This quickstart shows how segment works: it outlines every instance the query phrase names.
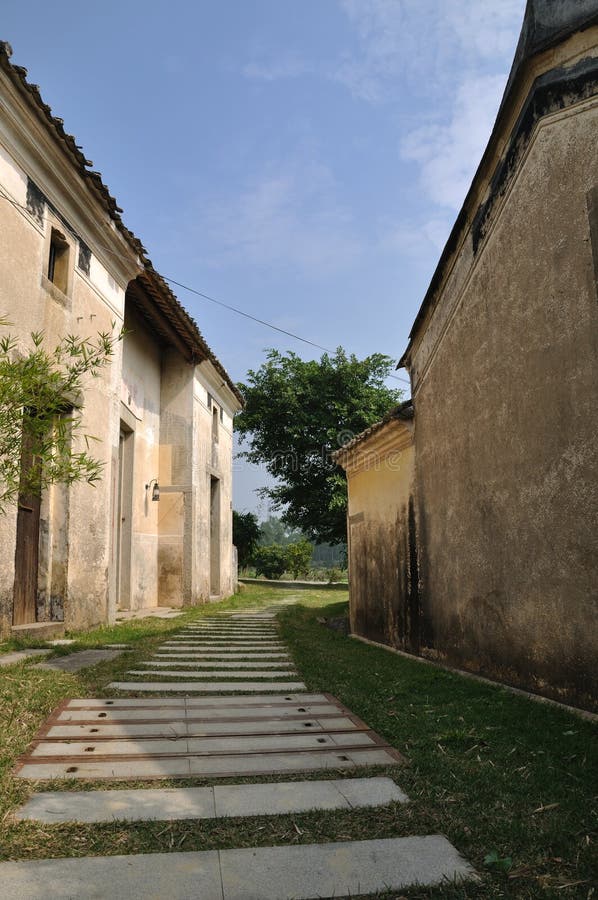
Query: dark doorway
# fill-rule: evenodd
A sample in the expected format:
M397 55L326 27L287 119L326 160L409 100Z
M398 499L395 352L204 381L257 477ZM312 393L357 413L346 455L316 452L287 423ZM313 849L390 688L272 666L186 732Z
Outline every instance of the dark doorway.
M121 422L119 446L117 498L115 546L116 550L116 568L117 608L124 609L130 609L131 546L132 542L132 505L134 432Z
M220 524L221 520L220 509L220 480L212 475L210 481L210 594L216 596L220 594Z
M36 461L31 450L31 442L24 427L21 452L21 488L18 498L15 563L15 576L13 600L13 625L30 624L36 622L36 607L38 583L40 514L41 499L40 492L27 487L27 480Z

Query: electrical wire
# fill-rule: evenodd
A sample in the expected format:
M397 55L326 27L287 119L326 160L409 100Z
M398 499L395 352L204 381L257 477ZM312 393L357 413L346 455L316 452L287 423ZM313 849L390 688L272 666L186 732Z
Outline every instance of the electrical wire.
M169 283L231 312L279 333L320 350L326 353L333 354L331 350L315 342L287 330L281 328L271 323L215 298L176 280L172 277L160 274L162 278ZM0 197L6 200L17 208L30 214L29 210L6 194L0 186ZM98 244L101 249L128 262L128 257L108 247ZM389 373L387 377L410 385L409 380ZM63 223L69 230L74 238L79 241L79 237L67 223Z

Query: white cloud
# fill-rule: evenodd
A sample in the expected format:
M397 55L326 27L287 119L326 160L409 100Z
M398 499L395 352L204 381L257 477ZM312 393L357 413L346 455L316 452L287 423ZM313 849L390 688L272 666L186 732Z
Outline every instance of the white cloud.
M446 124L423 125L413 130L401 141L400 150L402 158L419 164L422 187L431 199L440 206L460 209L489 137L504 87L504 79L501 75L471 78L461 84L457 91L450 119Z

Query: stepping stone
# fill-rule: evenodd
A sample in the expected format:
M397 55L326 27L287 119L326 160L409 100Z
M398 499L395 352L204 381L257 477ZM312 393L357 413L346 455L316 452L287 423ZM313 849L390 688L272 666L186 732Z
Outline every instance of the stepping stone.
M7 666L16 664L28 659L47 655L50 651L46 649L27 649L20 651L16 651L0 655L0 666Z
M77 698L71 699L65 712L76 709L107 709L150 708L154 707L179 709L184 708L216 710L226 707L264 707L277 706L284 702L290 706L301 704L329 704L334 703L335 707L338 702L325 693L317 692L289 694L286 698L274 697L268 694L244 698L237 697L231 698L218 697L214 698L205 697L201 698Z
M76 643L75 639L66 639L65 638L61 639L49 640L45 642L50 646L68 646Z
M95 780L108 779L130 779L189 777L237 777L326 770L349 770L364 766L395 766L401 763L387 749L374 747L361 750L328 749L317 751L280 752L205 756L197 757L183 755L170 757L101 761L82 759L51 762L41 760L28 762L18 771L17 777L26 779L43 780L58 778Z
M58 671L69 672L76 672L84 668L90 667L104 661L108 661L116 658L121 655L124 651L120 650L87 650L73 653L67 656L54 659L49 662L40 663L36 664L35 668Z
M284 720L277 718L266 720L258 720L248 715L244 721L217 721L196 720L188 716L180 720L142 721L129 720L122 722L106 719L94 723L58 724L51 726L45 736L48 741L60 739L98 741L103 738L117 739L142 738L204 737L214 735L296 734L309 732L311 734L334 731L354 731L356 727L351 718L326 716L321 719L288 717ZM104 746L109 749L107 742Z
M108 688L122 691L137 692L193 692L216 693L275 691L299 691L307 689L303 682L252 682L248 681L228 682L154 682L118 681L109 683Z
M178 670L174 669L169 669L158 671L146 670L130 670L125 674L135 676L151 676L183 678L183 677L200 678L241 678L245 679L252 678L274 678L296 677L297 673L296 670L267 670L226 669L222 670L213 668L205 671L201 670L182 669Z
M340 897L406 889L412 886L433 886L476 878L475 872L446 838L440 835L320 844L234 849L217 851L181 852L7 862L0 863L0 878L5 896L28 900L38 900L43 896L61 900L104 896L108 884L112 900L145 900L149 897L167 897L171 900L188 900L192 897L207 900L312 900L324 897Z
M131 821L205 819L247 816L291 814L317 810L354 809L388 805L393 802L403 803L408 801L407 797L389 777L303 781L268 784L230 785L200 788L179 788L106 791L37 793L14 814L17 821L29 820L52 824L71 822L96 823L118 820Z
M373 739L365 732L354 731L331 734L313 734L305 732L297 733L259 735L190 737L175 734L170 738L140 738L136 740L117 739L106 741L87 737L66 742L46 739L30 750L30 757L33 763L41 756L48 762L52 756L64 760L65 755L75 762L82 758L86 761L109 756L111 760L118 761L119 757L133 758L138 757L191 755L195 757L239 753L269 753L273 752L365 747L374 745Z
M164 653L158 652L154 655L154 659L171 660L227 660L249 660L256 659L284 661L290 660L289 655L283 652L247 653L238 653L232 652L226 653L222 651L206 652L189 652L169 653Z
M253 662L244 660L235 662L223 661L219 659L212 661L208 661L184 658L180 660L180 665L191 666L197 669L212 669L216 668L223 669L237 669L241 668L246 669L275 668L287 663L287 661L260 661ZM141 665L167 668L175 665L171 657L170 661L152 660L143 661Z

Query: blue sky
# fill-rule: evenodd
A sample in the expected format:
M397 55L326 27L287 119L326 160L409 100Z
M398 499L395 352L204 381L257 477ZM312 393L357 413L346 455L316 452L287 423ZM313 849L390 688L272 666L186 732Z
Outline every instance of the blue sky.
M124 0L87 6L67 0L21 3L5 2L0 37L13 45L13 62L25 66L55 114L61 116L124 209L124 222L142 239L156 268L164 274L331 349L340 345L360 356L379 351L398 359L441 251L488 139L511 63L524 12L525 0L268 0L172 0L167 4ZM291 349L308 359L319 352L175 289L234 380L243 380L248 369L260 365L267 347ZM262 474L237 461L235 507L268 513L252 492L265 481Z

